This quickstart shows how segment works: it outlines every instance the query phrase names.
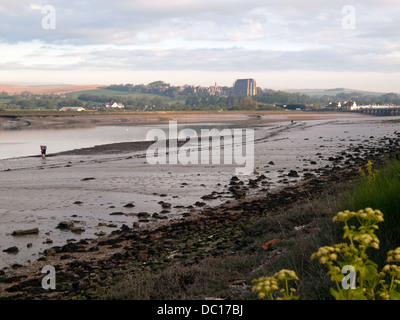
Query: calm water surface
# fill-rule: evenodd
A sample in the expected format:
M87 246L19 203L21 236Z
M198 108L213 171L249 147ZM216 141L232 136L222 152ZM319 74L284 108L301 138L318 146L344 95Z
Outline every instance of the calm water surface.
M152 129L157 128L162 128L168 135L168 125L156 125L152 126L109 126L89 128L71 129L24 130L0 131L0 159L4 159L20 157L40 155L40 145L47 145L47 150L48 154L107 144L123 142L128 142L145 141L147 132ZM214 128L220 130L232 126L231 124L217 124L200 124L178 125L178 131L190 128L196 130L199 134L201 129L208 129L210 130Z

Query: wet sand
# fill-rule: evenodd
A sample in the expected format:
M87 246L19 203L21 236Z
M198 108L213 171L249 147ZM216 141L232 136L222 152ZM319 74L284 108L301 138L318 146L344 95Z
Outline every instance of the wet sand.
M382 156L390 146L387 139L397 140L397 124L378 118L358 116L347 120L336 114L326 118L292 123L281 118L278 122L257 122L251 126L255 131L255 166L253 174L239 178L242 184L232 183L236 165L166 165L152 166L147 163L145 155L149 142L121 143L70 151L50 156L44 161L37 157L3 160L0 166L0 200L3 205L0 212L0 263L5 273L4 280L0 279L0 285L4 288L12 286L5 279L37 270L39 265L56 263L66 265L75 261L93 259L107 259L117 253L126 254L122 247L102 246L98 245L104 237L119 237L122 230L137 230L145 239L151 230L159 230L165 226L176 224L176 228L196 220L207 212L216 212L219 206L270 196L275 193L283 195L282 201L288 196L282 190L310 183L315 193L322 185L315 184L317 177L325 177L327 183L334 181L326 178L329 174L342 170L354 169L363 163L368 155L375 157ZM11 236L14 230L35 228L39 228L39 234L19 237ZM72 222L75 229L60 230L56 227L63 221ZM16 254L10 254L2 251L15 245L20 251ZM272 207L282 205L271 198L267 204ZM291 197L296 197L296 189L290 189ZM254 206L262 207L258 201ZM163 237L172 236L167 232Z
M176 121L182 124L189 123L197 123L234 122L246 124L252 123L260 121L265 122L288 121L293 120L300 121L311 120L334 119L348 119L364 117L367 118L368 116L355 113L341 113L289 112L211 112L160 112L121 112L117 114L101 114L92 112L88 113L75 113L71 115L65 112L53 113L46 115L14 115L0 114L0 130L17 130L40 129L84 128L98 126L103 126L153 124L164 124L170 121Z

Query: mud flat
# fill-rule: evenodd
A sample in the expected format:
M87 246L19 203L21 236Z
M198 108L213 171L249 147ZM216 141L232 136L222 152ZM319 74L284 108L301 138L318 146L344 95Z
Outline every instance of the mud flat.
M180 123L233 122L240 122L244 123L253 122L271 122L296 120L300 121L311 120L344 119L358 119L362 117L366 119L370 116L353 113L344 113L288 112L212 112L160 112L130 112L114 114L82 113L75 113L71 115L68 113L62 112L39 115L27 115L21 114L9 115L5 113L0 114L0 130L18 130L41 129L82 128L98 126L126 125L157 124L167 123L170 121L176 121Z
M370 117L349 120L337 119L255 124L255 166L253 174L246 176L234 176L235 165L177 165L151 166L146 162L145 151L148 145L139 144L134 147L124 144L114 144L90 150L73 151L53 156L44 162L37 158L5 160L0 163L0 201L5 204L0 210L0 260L3 268L0 272L0 295L13 299L50 298L72 298L91 291L95 286L105 287L127 275L142 269L158 270L174 263L195 263L205 257L241 250L238 239L242 225L316 194L331 184L354 179L358 173L357 169L369 159L379 163L387 156L397 156L399 141L396 123ZM40 284L41 268L46 265L56 266L58 290L45 293ZM38 228L38 233L19 236L11 235L14 230L28 230ZM16 246L17 252L2 252ZM56 228L67 221L66 228ZM220 239L227 239L222 246Z

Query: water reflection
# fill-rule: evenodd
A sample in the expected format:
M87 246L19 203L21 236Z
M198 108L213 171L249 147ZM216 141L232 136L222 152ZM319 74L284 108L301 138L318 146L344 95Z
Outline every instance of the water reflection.
M109 126L89 128L67 129L52 129L42 130L0 131L0 159L5 159L19 157L40 155L40 145L47 145L49 154L106 144L122 142L126 142L145 141L147 132L152 129L159 128L165 131L168 136L168 124L163 125L145 126ZM194 129L199 136L202 129L214 129L221 130L232 126L232 124L184 124L178 126L178 131L189 129Z

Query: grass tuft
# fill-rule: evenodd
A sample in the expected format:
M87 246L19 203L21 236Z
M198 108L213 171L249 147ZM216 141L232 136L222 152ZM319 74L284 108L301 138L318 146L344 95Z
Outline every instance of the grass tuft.
M389 250L393 249L400 244L400 234L399 230L400 224L400 161L392 160L376 174L375 179L371 179L367 176L363 177L360 181L353 186L348 194L344 198L340 207L340 211L344 210L355 211L369 207L381 211L384 215L384 222L380 223L380 228L376 233L381 242L380 251L370 255L381 267L386 256L385 253Z

